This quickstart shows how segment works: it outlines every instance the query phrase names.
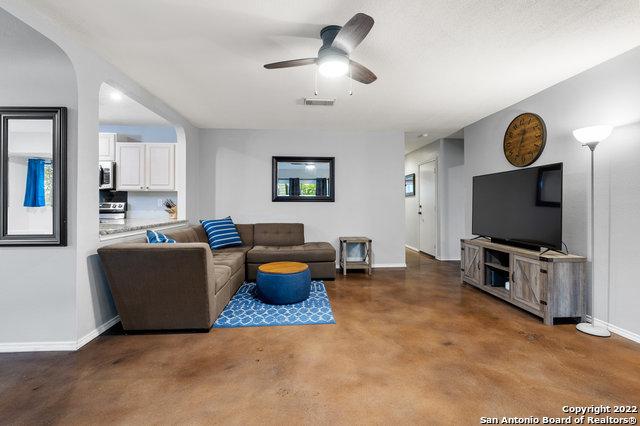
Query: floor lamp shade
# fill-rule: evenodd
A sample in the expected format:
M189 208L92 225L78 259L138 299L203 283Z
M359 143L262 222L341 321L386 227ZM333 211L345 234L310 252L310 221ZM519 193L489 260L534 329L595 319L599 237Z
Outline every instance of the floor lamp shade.
M577 129L573 131L573 135L575 139L584 145L596 144L606 139L612 133L613 127L609 125L596 125Z

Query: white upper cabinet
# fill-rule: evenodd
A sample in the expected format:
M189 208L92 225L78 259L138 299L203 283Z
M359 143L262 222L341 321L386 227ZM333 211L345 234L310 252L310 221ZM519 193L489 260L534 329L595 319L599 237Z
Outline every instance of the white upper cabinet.
M99 161L116 161L116 133L99 133Z
M139 143L116 143L116 189L122 191L141 191L146 190L145 171L145 144Z
M146 178L147 190L152 190L165 191L174 189L174 159L175 145L166 143L150 143L146 145Z
M116 189L122 191L163 191L174 190L175 170L175 144L165 143L116 143Z

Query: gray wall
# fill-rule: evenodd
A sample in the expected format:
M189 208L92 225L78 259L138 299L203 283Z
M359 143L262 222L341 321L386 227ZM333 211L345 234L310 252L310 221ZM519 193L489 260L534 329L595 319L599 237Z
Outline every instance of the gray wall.
M98 192L95 185L95 165L98 159L98 145L95 141L99 130L98 96L101 85L105 82L121 91L129 97L164 118L176 128L176 189L181 195L179 202L179 216L194 219L198 209L197 189L199 184L196 168L187 166L198 162L198 130L171 108L75 39L69 37L68 33L33 9L27 2L16 0L0 0L1 7L55 43L68 57L73 67L77 87L63 88L66 95L77 93L77 99L69 123L69 157L68 218L70 249L59 249L65 254L56 259L56 249L3 251L3 263L5 253L15 253L11 263L18 266L2 276L15 277L25 284L20 300L14 299L19 309L14 308L15 316L6 318L4 312L0 311L0 321L7 333L0 336L0 351L23 350L28 348L58 350L75 348L89 341L117 316L106 281L95 250L103 244L98 237ZM21 102L31 102L28 97L30 93L42 93L37 84L19 94ZM41 64L44 71L55 73L56 63ZM43 315L31 317L41 311L52 313L42 320ZM34 259L39 252L42 263L34 266ZM21 68L21 72L29 74L30 70ZM61 315L65 318L64 323L57 320ZM58 282L65 291L57 290ZM32 287L43 291L27 291ZM3 56L15 60L12 54ZM64 104L64 98L55 103ZM55 293L55 298L46 292ZM46 104L54 101L47 99ZM38 271L43 273L31 275Z
M610 323L640 337L640 317L637 312L640 293L636 272L637 256L635 249L640 231L640 176L637 171L640 157L640 47L628 52L541 92L521 102L464 128L465 141L466 235L471 236L471 176L514 169L504 158L502 147L504 131L511 120L521 112L533 112L541 115L547 126L547 145L536 165L564 162L563 238L572 252L589 256L588 204L589 166L589 150L580 146L571 135L573 129L596 124L611 124L617 126L611 137L596 149L596 216L595 251L596 318L607 321L607 302L610 308ZM608 286L611 290L609 301L606 295Z
M0 248L0 342L22 342L66 341L74 338L75 316L75 255L76 245L74 239L70 238L68 247L54 248ZM77 154L77 102L76 79L71 61L55 44L0 8L0 104L16 106L64 106L68 108L69 177L73 175L74 168L73 161ZM73 206L76 200L71 193L69 207Z
M405 264L403 218L403 171L404 141L402 132L319 131L315 130L205 130L201 132L200 163L201 180L200 201L200 218L231 216L237 223L274 222L304 222L307 241L327 241L337 246L337 238L342 235L363 235L373 238L373 262L379 266L400 266ZM332 203L275 203L271 201L271 156L303 156L324 156L335 157L336 201Z

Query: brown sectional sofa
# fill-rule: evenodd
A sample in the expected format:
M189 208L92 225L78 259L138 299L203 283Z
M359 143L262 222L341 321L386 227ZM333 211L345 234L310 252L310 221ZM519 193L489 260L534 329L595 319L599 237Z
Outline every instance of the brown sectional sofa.
M213 250L209 248L207 236L200 224L165 234L176 240L177 244L147 244L145 238L130 242L110 245L98 249L124 329L130 330L209 329L232 297L246 279L251 281L255 280L258 266L263 263L278 261L300 261L308 264L313 279L335 279L335 249L329 243L321 242L304 243L304 224L240 224L236 225L244 246Z

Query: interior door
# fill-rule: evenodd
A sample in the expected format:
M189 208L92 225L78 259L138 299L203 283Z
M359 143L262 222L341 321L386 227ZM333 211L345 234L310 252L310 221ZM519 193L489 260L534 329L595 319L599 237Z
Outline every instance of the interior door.
M147 144L146 159L146 190L174 190L174 185L175 168L174 159L175 145L168 143L154 143Z
M437 237L437 216L436 179L437 171L436 160L419 165L419 231L420 235L419 240L419 250L435 257L437 253L436 249Z
M515 255L513 256L512 275L511 298L535 310L542 310L542 306L541 301L544 300L545 281L541 273L540 263L535 260Z
M118 143L116 149L116 175L117 173L116 183L117 189L123 191L141 191L146 190L145 177L145 143Z

